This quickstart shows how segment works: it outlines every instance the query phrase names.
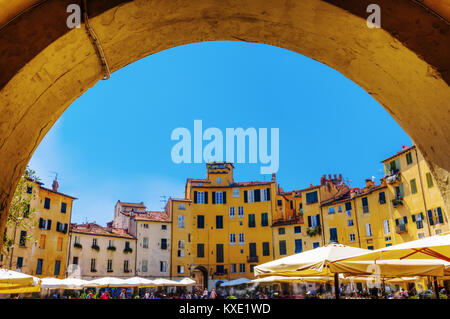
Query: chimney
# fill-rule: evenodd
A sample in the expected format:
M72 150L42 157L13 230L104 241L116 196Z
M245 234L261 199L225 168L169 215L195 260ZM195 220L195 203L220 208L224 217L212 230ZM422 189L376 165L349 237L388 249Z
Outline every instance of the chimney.
M355 189L351 189L350 194L351 199L355 198L357 194L357 190Z
M59 184L57 180L57 178L56 176L52 184L52 190L55 192L57 192L59 187Z
M271 181L274 182L276 181L276 174L274 173L272 173L272 177Z
M373 180L371 179L367 179L365 180L366 184L366 188L370 188L369 189L375 186L375 184Z

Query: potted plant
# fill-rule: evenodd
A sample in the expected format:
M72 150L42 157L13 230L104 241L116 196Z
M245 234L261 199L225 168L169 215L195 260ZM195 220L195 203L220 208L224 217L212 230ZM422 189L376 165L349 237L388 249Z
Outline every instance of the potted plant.
M82 245L79 243L74 243L74 247L77 248L82 249Z
M98 245L94 244L90 247L94 250L99 251L100 249L100 247Z

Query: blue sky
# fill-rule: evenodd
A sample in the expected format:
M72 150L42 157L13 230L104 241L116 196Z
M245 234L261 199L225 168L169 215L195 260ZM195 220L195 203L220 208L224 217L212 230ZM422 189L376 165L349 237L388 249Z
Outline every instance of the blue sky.
M173 48L145 58L114 73L109 80L99 82L71 105L42 141L29 163L49 188L56 171L61 191L79 198L74 205L72 222L94 221L103 224L112 219L114 206L117 201L144 202L150 210L161 210L161 196L182 197L186 178L202 178L206 177L205 164L176 164L171 161L171 150L176 142L169 139L174 128L185 127L193 132L194 119L203 120L203 128L216 127L225 132L225 128L280 128L280 164L276 179L285 190L298 189L319 183L322 174L343 174L353 187L362 187L366 178L383 176L381 160L400 150L403 145L411 145L411 139L383 108L359 86L336 71L318 62L293 52L268 45L233 42L205 42ZM236 164L235 181L269 180L271 176L259 174L260 164Z

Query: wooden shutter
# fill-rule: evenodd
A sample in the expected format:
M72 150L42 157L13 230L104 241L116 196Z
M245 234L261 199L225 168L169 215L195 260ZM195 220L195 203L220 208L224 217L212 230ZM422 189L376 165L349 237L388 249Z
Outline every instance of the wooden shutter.
M194 191L194 203L197 203L197 191Z
M312 222L311 217L312 216L308 216L308 227L311 227Z
M215 204L216 202L216 192L212 192L212 204Z
M247 203L248 201L248 195L246 189L244 192L244 202Z
M433 211L429 210L426 212L428 213L429 223L430 225L434 225L433 217L432 212Z
M442 211L440 206L439 208L438 206L437 211L438 215L439 223L444 223Z
M208 204L208 192L205 191L204 194L204 203L207 204Z
M52 222L51 220L47 220L47 230L51 230L51 226Z
M258 189L255 189L254 192L254 202L260 202L261 200L261 193L260 191L262 190Z
M404 216L403 218L404 224L407 224L408 220L407 222L407 216Z
M226 191L224 191L223 194L223 204L226 204Z
M270 188L267 188L266 190L267 194L266 192L267 197L266 195L267 201L268 201L272 200L270 198L271 193L270 195Z

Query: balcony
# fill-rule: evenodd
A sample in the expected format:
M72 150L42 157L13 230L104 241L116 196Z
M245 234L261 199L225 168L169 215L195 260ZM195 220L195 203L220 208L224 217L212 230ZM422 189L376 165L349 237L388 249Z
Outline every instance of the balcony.
M313 226L308 228L306 232L309 237L312 237L321 233L321 227L320 225L318 226Z
M250 263L254 262L258 262L258 256L248 256L247 258L247 262Z
M304 223L303 216L296 216L289 219L287 219L281 218L273 220L273 222L272 226L278 226L296 224L302 224Z
M398 171L393 171L390 175L386 176L386 182L389 184L393 184L401 180L401 173Z
M393 207L395 207L402 206L403 204L403 198L397 198L392 200Z
M407 229L406 224L400 224L396 226L396 233L400 234L408 232L407 231Z

